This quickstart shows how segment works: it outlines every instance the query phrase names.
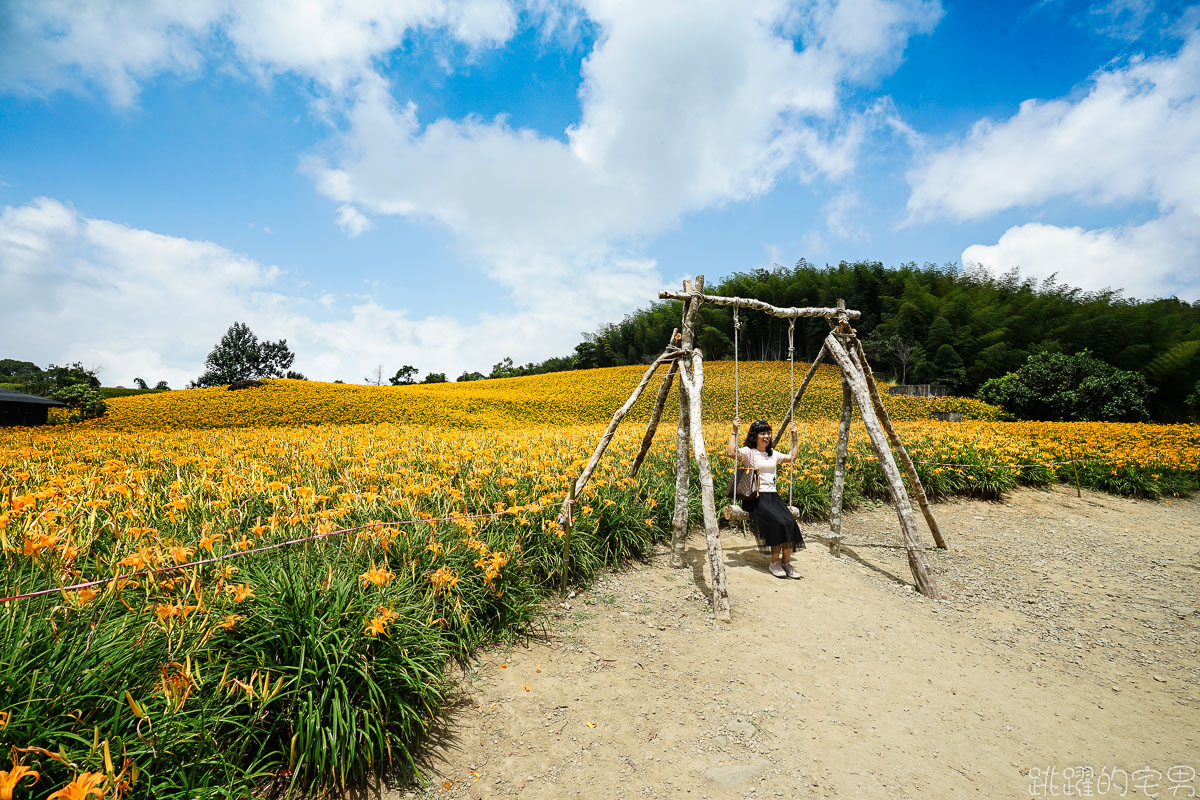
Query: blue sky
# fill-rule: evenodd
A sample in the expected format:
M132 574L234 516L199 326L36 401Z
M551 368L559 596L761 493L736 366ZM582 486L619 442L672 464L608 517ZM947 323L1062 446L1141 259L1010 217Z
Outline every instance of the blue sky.
M178 388L202 371L204 357L233 320L245 321L264 339L286 338L297 355L295 367L313 378L361 382L381 364L386 376L405 363L454 376L511 357L519 363L568 353L583 333L643 306L690 274L710 276L798 261L973 262L1093 289L1120 288L1130 297L1200 299L1200 10L1185 4L1124 0L971 3L930 0L652 2L517 0L415 0L384 4L316 0L302 4L200 0L183 5L129 0L47 3L0 0L0 276L2 357L99 366L106 385L165 379Z

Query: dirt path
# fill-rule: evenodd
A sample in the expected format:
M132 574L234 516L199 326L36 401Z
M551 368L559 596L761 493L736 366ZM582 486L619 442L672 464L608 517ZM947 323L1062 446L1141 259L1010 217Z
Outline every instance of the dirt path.
M688 570L672 570L664 552L642 566L602 579L593 589L553 608L547 633L520 647L486 652L463 679L463 700L428 757L430 788L383 797L477 798L810 797L1012 798L1064 794L1064 778L1079 795L1084 767L1092 767L1091 796L1121 796L1122 775L1105 785L1114 769L1128 773L1126 797L1187 796L1200 785L1186 770L1200 770L1200 500L1153 503L1056 488L1049 492L1022 490L1003 503L953 502L935 508L952 550L930 554L946 602L930 602L910 590L894 512L885 506L849 515L844 557L829 556L819 525L805 528L811 545L793 559L805 577L798 582L774 579L747 536L723 533L734 618L731 625L715 625L705 599L703 537L692 536Z

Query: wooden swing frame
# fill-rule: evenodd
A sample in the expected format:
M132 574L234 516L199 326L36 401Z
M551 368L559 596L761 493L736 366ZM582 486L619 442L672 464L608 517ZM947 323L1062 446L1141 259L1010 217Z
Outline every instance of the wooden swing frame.
M907 479L938 548L947 546L936 523L914 465L889 418L866 356L850 321L861 317L861 312L847 309L841 300L836 308L791 307L778 308L760 300L704 294L703 275L683 283L683 292L659 292L659 298L683 301L681 329L674 330L664 352L650 365L628 400L617 410L579 477L571 483L558 518L569 542L572 502L582 492L621 421L644 391L657 368L669 362L670 368L659 388L642 444L628 474L636 475L653 441L674 377L679 376L679 415L676 433L676 487L672 523L672 567L682 567L688 532L691 451L697 462L715 619L728 622L731 618L712 476L701 424L701 397L704 380L702 351L695 346L695 319L702 303L752 309L780 318L823 317L832 329L791 400L785 417L775 434L774 443L778 443L822 359L828 356L841 371L843 397L832 492L829 545L833 555L840 555L843 495L852 406L857 405L885 478L897 514L916 591L930 598L941 599L927 560L903 476ZM745 520L750 516L734 505L723 509L726 520Z

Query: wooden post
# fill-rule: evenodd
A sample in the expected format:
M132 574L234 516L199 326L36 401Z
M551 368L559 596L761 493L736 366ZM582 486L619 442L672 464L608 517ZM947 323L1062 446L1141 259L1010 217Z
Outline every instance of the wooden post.
M947 546L931 510L930 505L912 460L892 424L888 413L883 403L870 366L860 341L855 336L850 339L852 346L850 355L858 359L866 380L876 414L899 460L937 547L947 550Z
M573 495L578 496L586 485L612 438L617 427L644 390L650 379L659 366L666 361L677 357L679 351L673 352L671 349L659 356L649 367L638 385L622 407L615 412L605 432L598 443L592 455L580 476L572 485ZM564 500L563 507L558 517L558 524L562 525L566 512L566 500Z
M832 554L839 557L843 537L841 533L843 501L850 426L852 415L852 391L844 373L841 378L843 396L835 461L835 465L831 495L830 534L829 548Z
M1082 499L1080 484L1077 467L1077 461L1075 457L1075 452L1073 447L1073 443L1069 443L1069 450L1077 491L1077 498Z
M661 417L669 391L678 368L678 360L673 360L668 372L659 388L648 425L639 451L633 462L629 472L630 477L635 476L649 451ZM672 333L668 347L679 346L675 339L680 338L676 328Z
M702 432L701 399L704 378L702 352L698 349L693 349L691 357L692 375L688 377L686 365L682 365L678 374L688 396L690 411L690 429L693 449L698 465L707 548L712 584L714 615L718 621L730 622L730 605L726 580L722 548L719 536L711 469Z
M690 443L690 432L691 428L689 402L682 379L678 385L679 399L679 409L676 444L676 474L675 497L672 521L672 544L671 565L675 568L683 568L687 565L683 557L686 550L686 541L689 531ZM683 287L688 296L684 298L680 346L686 351L692 350L694 338L694 323L701 300L689 296L693 292L693 282L684 280ZM702 275L695 278L695 292L703 292L704 279ZM679 370L681 377L687 366L681 364Z
M569 487L567 513L563 522L564 536L564 554L560 588L563 595L567 593L571 536L574 512L573 505L576 497L575 488L575 483L571 482Z
M788 408L787 414L774 435L772 446L777 447L793 417L793 412L806 390L826 352L823 344L807 371Z
M830 332L825 341L827 350L841 369L850 386L872 444L880 462L900 522L908 560L917 590L931 599L940 599L940 595L926 559L908 495L888 444L888 440L876 416L864 374L839 341L837 334Z

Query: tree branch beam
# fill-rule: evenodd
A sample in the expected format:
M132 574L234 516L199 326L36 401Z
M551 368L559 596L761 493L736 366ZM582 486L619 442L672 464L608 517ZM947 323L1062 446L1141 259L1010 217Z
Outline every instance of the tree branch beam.
M861 311L832 307L793 307L781 308L756 299L743 298L704 294L699 291L691 292L676 292L660 291L659 299L689 300L695 297L703 302L724 306L734 306L761 311L772 316L782 318L792 318L807 317L837 319L860 319Z

